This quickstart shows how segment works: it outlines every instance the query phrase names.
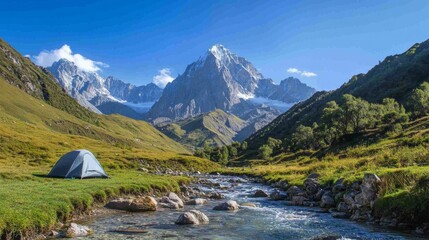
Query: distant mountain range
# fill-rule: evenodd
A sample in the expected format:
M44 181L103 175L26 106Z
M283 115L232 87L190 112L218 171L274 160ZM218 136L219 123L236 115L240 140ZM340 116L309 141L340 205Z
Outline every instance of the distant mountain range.
M77 100L81 105L97 113L111 114L115 113L138 119L143 119L142 113L147 112L153 103L158 100L162 93L162 89L152 83L141 86L136 86L125 82L119 79L110 76L106 78L101 77L97 72L90 72L81 70L72 62L65 59L61 59L47 68L56 78L61 87L71 96Z
M225 114L233 118L238 117L242 123L239 131L233 131L235 134L226 133L222 136L222 132L217 131L216 135L222 142L212 138L206 139L216 145L220 145L244 139L270 122L279 115L287 110L296 103L308 98L316 91L296 78L288 77L276 85L272 79L263 77L251 63L244 58L236 55L223 46L218 44L211 47L205 54L192 64L188 65L184 73L180 75L163 89L152 83L141 86L136 86L110 76L106 78L101 77L97 72L87 72L80 69L72 62L62 59L47 68L57 79L60 86L83 106L97 113L110 114L119 114L136 119L143 119L151 122L162 130L168 129L165 124L176 123L182 124L183 120L205 114L220 110ZM218 126L217 129L225 129L225 126ZM199 142L196 146L201 146L203 142ZM221 120L218 124L225 125ZM191 134L184 134L185 138ZM181 140L187 142L192 140Z

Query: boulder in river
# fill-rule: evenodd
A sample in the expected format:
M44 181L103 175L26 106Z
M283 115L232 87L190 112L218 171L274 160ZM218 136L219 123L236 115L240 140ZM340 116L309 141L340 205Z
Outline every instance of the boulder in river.
M368 206L372 207L373 202L374 202L377 197L377 195L381 181L379 177L377 175L369 173L365 173L360 189L361 187L361 193L360 193L355 196L355 200L357 204L364 206Z
M307 178L304 182L304 187L306 192L309 196L314 195L319 191L321 187L320 186L319 182L318 182L317 178Z
M348 212L349 210L349 206L344 202L340 202L337 206L337 211L342 212Z
M295 196L304 196L305 194L305 192L303 190L296 186L291 186L287 191L288 196L292 197Z
M86 226L80 225L75 223L71 223L69 227L67 228L66 233L66 237L70 238L79 237L83 237L92 234L92 230Z
M175 209L179 209L181 208L178 203L172 200L166 196L165 196L161 198L159 202L159 205L164 208Z
M269 195L265 192L263 190L257 189L259 190L256 190L253 196L256 197L268 197Z
M143 196L145 197L131 198L121 198L115 199L109 202L106 206L107 207L113 209L129 211L133 212L150 211L156 211L157 206L157 202L153 197L147 196Z
M302 196L293 196L292 199L292 204L295 205L301 206L305 204L303 203L308 200L308 199Z
M203 205L207 203L208 201L206 199L200 198L195 198L197 199L192 199L186 202L185 205Z
M270 195L270 199L277 201L280 200L285 200L287 196L286 194L281 192L278 190L274 190Z
M184 213L179 216L180 217L176 220L175 224L184 225L190 224L194 225L205 224L209 223L209 219L205 214L200 211L196 210L192 210Z
M253 208L257 208L257 205L254 203L243 203L239 205L241 206Z
M167 195L169 199L175 202L179 205L180 208L183 208L184 206L184 204L180 197L175 193L173 192L171 192Z
M214 207L213 210L217 210L230 211L234 211L239 209L239 206L236 201L230 200L226 202L225 202Z
M220 193L216 192L211 192L207 194L206 193L206 197L212 199L222 199L226 197Z
M321 199L320 206L320 207L325 208L330 208L335 206L335 202L333 198L329 192L328 192L324 194Z

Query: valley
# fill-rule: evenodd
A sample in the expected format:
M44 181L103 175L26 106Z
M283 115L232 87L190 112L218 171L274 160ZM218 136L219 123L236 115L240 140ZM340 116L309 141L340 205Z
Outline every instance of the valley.
M0 15L0 146L0 240L53 239L285 239L327 240L352 239L427 239L429 235L429 41L426 31L428 4L422 1L367 3L363 1L316 3L286 1L176 2L139 1L131 3L73 1L66 4L48 1L44 2L4 3Z

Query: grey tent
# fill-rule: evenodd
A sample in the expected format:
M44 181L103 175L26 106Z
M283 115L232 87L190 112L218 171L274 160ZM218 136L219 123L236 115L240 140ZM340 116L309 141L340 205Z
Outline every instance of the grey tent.
M73 178L90 178L109 177L104 171L100 163L90 151L86 150L76 150L66 154L59 159L48 175L48 176L52 177Z

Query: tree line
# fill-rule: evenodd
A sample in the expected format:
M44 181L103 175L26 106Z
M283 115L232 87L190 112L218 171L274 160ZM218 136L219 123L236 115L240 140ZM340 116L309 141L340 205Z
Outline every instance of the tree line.
M331 146L334 142L338 141L348 135L358 134L373 129L380 129L384 130L388 133L398 133L402 131L402 126L411 119L429 115L429 82L424 82L420 86L413 90L406 102L405 107L392 98L386 98L380 103L370 103L362 99L349 94L344 94L338 101L331 101L326 103L320 120L308 126L300 124L292 135L281 140L269 137L267 141L258 150L259 157L267 160L271 158L273 154L282 151L315 150ZM239 153L247 149L247 142L235 142L230 145L221 147L213 147L207 142L205 142L203 148L195 151L195 156L205 158L226 165L231 159L235 159Z
M388 133L397 133L402 131L402 126L409 121L410 118L416 118L429 115L429 82L424 82L418 88L414 89L410 96L406 102L406 106L409 111L406 111L405 107L392 98L384 98L381 104L374 103L370 103L360 98L345 93L338 102L334 101L330 101L325 105L321 119L310 126L299 125L291 137L280 140L269 138L266 143L259 148L259 157L265 159L269 159L276 150L294 151L299 150L315 150L327 147L339 140L348 135L357 134L372 129L381 128Z

